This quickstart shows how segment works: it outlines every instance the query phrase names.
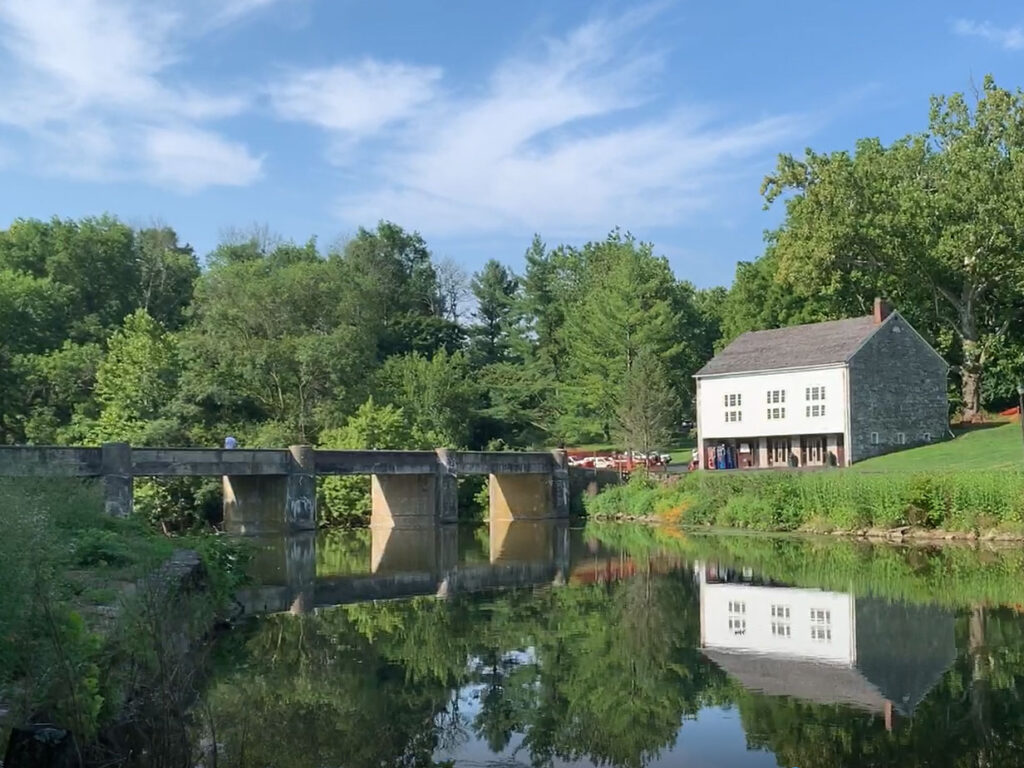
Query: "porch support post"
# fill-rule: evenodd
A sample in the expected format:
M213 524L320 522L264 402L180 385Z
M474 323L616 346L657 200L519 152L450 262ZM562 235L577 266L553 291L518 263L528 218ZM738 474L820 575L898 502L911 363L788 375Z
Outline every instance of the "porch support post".
M796 459L797 467L804 466L804 460L802 446L802 436L798 435L790 438L791 442L791 450Z

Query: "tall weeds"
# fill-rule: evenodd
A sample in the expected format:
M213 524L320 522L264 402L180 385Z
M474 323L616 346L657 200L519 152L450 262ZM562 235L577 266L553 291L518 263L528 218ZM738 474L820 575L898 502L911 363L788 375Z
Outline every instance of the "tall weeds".
M925 474L860 474L837 471L816 472L695 473L670 484L658 484L646 478L604 492L586 501L587 512L594 517L660 516L683 524L726 526L768 531L817 530L851 530L906 526L980 533L996 530L1024 533L1024 474L1015 472L956 472Z

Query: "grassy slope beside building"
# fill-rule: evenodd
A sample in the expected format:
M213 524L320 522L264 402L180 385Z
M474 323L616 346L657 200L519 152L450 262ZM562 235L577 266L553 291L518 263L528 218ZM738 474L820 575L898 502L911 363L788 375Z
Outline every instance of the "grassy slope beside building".
M949 531L967 535L1018 537L1024 535L1024 455L1018 425L1012 424L969 431L950 441L873 459L850 470L694 473L668 485L636 477L629 485L610 489L587 501L587 511L595 517L652 517L683 524L724 526L766 531L836 531L859 532L908 526L923 532Z

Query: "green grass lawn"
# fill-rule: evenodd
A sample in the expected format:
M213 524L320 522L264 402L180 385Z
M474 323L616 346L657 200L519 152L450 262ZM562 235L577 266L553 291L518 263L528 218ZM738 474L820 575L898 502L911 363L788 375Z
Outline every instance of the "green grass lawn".
M990 469L1024 470L1024 444L1019 423L1013 422L997 426L977 427L959 431L956 437L943 442L902 451L859 462L853 466L854 471L873 472L919 472L973 469Z

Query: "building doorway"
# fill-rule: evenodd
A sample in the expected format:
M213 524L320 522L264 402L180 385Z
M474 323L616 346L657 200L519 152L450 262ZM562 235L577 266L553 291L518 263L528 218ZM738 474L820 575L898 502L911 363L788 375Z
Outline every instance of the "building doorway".
M786 437L779 438L769 438L769 466L788 466L791 451L790 438Z
M804 464L811 466L823 466L825 463L826 449L826 440L824 436L808 436L803 439L803 452Z

